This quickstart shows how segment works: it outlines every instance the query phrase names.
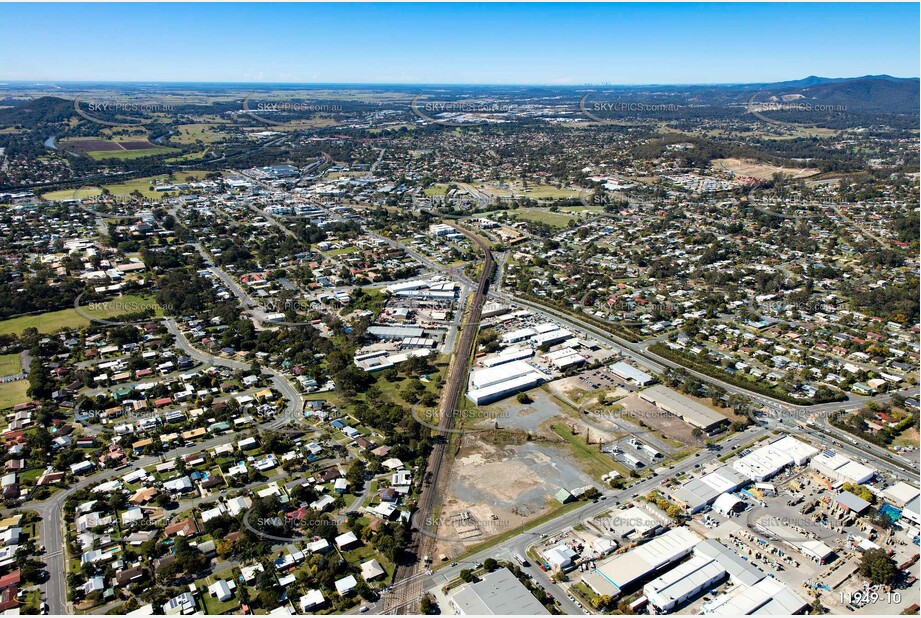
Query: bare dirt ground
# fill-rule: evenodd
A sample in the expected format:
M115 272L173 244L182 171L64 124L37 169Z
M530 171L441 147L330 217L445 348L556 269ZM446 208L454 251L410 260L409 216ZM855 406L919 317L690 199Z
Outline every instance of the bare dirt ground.
M640 421L656 431L664 434L668 437L683 444L700 445L703 441L693 435L693 428L678 417L666 413L653 404L643 400L636 393L617 402L623 407L625 415L631 420Z
M474 544L518 526L556 506L554 495L560 488L572 489L594 484L592 478L575 464L564 446L545 441L542 432L536 441L527 441L527 432L520 430L499 430L465 435L462 445L452 464L446 494L439 517L437 555L458 556Z
M737 175L766 179L770 179L774 173L779 172L798 178L804 178L816 175L820 173L819 169L806 167L797 169L780 167L757 161L732 158L725 159L716 159L712 161L713 165L718 168L731 171Z

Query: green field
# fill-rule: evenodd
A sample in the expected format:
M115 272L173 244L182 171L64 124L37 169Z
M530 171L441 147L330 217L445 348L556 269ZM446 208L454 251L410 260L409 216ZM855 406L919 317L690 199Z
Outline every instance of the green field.
M219 129L220 125L205 123L198 123L194 124L186 124L178 126L178 133L170 136L170 142L178 144L193 144L199 141L206 144L217 142L224 139L228 136Z
M339 249L335 249L323 252L322 253L328 257L332 257L354 253L359 251L358 247L352 246Z
M575 216L561 212L550 212L549 210L533 209L519 209L512 212L513 216L523 220L545 223L554 227L562 228L567 226L569 222L576 218Z
M486 193L499 197L523 196L534 199L561 199L578 197L579 193L579 189L565 188L561 188L551 185L530 185L526 188L519 182L509 182L504 188L490 183L480 183L476 185L476 188Z
M433 196L441 196L445 195L449 186L449 184L439 183L431 186L423 190L423 194L430 197Z
M97 187L86 187L75 190L71 189L60 190L42 194L42 197L47 200L81 199L100 195L102 190Z
M21 373L21 366L19 354L12 354L0 355L0 377L15 375Z
M150 188L152 183L155 185L179 183L185 182L186 178L191 176L197 179L203 178L210 172L198 170L183 170L175 175L173 180L169 180L167 176L154 176L136 179L122 183L111 184L104 186L114 195L129 195L135 190L140 191L143 196L149 198L158 199L163 197L164 193L156 192Z
M0 410L10 409L15 405L28 401L27 391L28 387L28 383L25 379L16 381L0 384Z
M569 427L563 424L551 424L551 430L567 442L571 452L584 471L597 479L613 470L618 470L623 475L627 474L626 467L599 451L597 445L586 445L584 435L574 435Z
M88 151L85 154L95 160L115 159L124 160L132 160L151 156L169 154L179 152L176 148L158 147L150 148L134 150L117 150L95 151Z
M89 320L78 313L75 309L71 308L45 313L18 317L0 321L0 335L20 333L27 328L34 327L41 333L51 333L63 328L79 328L89 325ZM155 305L155 301L151 298L147 298L137 295L126 295L116 298L117 302L110 305L100 303L99 307L86 307L82 309L85 313L94 317L104 319L141 310L145 307L154 307L157 316L161 316L162 312ZM127 305L131 309L124 309Z

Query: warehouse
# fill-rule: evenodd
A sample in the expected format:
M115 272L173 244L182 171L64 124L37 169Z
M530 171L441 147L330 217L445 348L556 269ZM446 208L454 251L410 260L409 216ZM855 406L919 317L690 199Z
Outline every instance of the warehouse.
M736 461L732 466L751 480L761 482L766 481L787 467L793 465L803 465L819 452L817 449L805 443L790 436L785 437L762 447Z
M502 398L531 388L549 379L547 375L523 361L514 361L474 372L472 376L467 396L474 404L479 405L492 402Z
M481 580L461 587L451 599L451 603L458 615L549 615L549 612L515 576L512 572L505 568L501 568L484 576Z
M808 608L808 604L786 585L774 578L766 577L751 586L738 586L733 588L728 592L703 605L700 614L734 615L749 615L756 614L779 615L789 615L800 614Z
M661 521L648 511L638 506L634 506L624 510L614 512L608 517L597 520L605 529L624 539L631 538L644 538L654 536L662 530L667 522Z
M584 578L585 583L591 587L598 594L607 594L616 595L635 586L643 579L654 574L658 570L688 555L701 539L687 527L673 529L654 539L625 553L609 558L599 565L595 571Z
M380 339L402 340L408 338L422 338L424 335L424 329L416 327L392 326L375 326L368 327L367 332L370 336Z
M723 424L728 424L728 419L722 415L691 399L663 385L657 385L642 391L639 395L642 399L655 405L659 408L682 419L683 421L708 433L713 433Z
M565 348L552 352L544 353L544 359L548 360L557 370L562 370L586 362L586 358L571 348Z
M485 367L492 367L518 360L522 360L528 358L533 357L534 351L530 349L516 348L508 348L496 355L483 360L481 364Z
M840 483L848 482L858 484L868 483L875 476L876 471L832 450L825 450L813 458L809 466L831 480Z
M537 334L532 328L524 328L501 335L500 340L505 344L517 343L529 339Z
M646 386L654 383L656 378L624 362L619 362L609 367L612 373L624 380L640 386Z
M727 576L726 570L715 560L706 556L696 556L649 582L643 589L643 594L658 613L667 612L693 598L703 592L708 590Z
M573 333L564 329L558 329L547 332L536 334L531 340L537 348L545 345L550 346L560 343L569 339L573 336Z
M711 472L699 478L690 480L672 490L668 497L688 510L692 514L702 510L707 506L711 504L722 494L734 491L750 482L748 478L738 471L729 466L724 465Z
M883 493L887 500L895 507L901 508L915 498L921 495L919 489L908 484L903 481L898 482L886 488Z

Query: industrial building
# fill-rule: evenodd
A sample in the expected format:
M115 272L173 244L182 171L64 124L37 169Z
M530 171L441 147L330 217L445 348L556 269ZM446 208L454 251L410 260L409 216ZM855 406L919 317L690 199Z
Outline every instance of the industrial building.
M658 537L625 553L608 558L597 566L596 570L584 577L584 582L598 594L616 596L637 586L641 580L654 574L662 568L675 562L688 555L701 539L686 526L670 530Z
M434 300L453 300L457 294L457 284L451 281L439 281L411 280L413 281L400 282L387 287L387 291L394 296L409 298L418 298Z
M563 370L586 362L586 358L573 349L568 347L555 351L546 353L542 356L547 360L558 370Z
M790 436L786 436L776 441L757 449L734 462L733 467L751 480L761 482L769 479L787 467L793 465L802 466L818 453L818 449Z
M624 362L619 362L610 366L609 370L617 376L624 380L643 387L652 384L656 381L654 377Z
M672 489L668 495L670 499L687 509L690 514L701 511L707 506L713 504L720 495L734 491L750 482L749 478L730 466L723 465L713 471L698 478L690 480Z
M707 556L695 556L653 580L644 586L643 593L650 603L659 613L671 611L675 607L709 589L727 577L726 572L719 563Z
M876 471L832 450L826 450L811 459L810 466L824 476L837 483L847 482L861 484L868 482L875 476Z
M420 338L424 336L424 329L416 327L396 326L382 326L374 325L367 328L367 334L373 337L380 339L402 340L409 338Z
M631 538L642 538L654 536L664 529L670 521L665 517L665 521L661 520L645 509L637 506L612 513L609 517L598 520L606 529L624 539Z
M722 424L728 424L728 419L724 416L697 402L663 385L655 385L639 393L640 398L671 414L680 418L691 426L698 428L707 433L714 433Z
M521 342L531 338L537 334L535 330L531 328L524 328L501 335L499 340L504 344L511 344Z
M458 615L550 615L550 613L515 576L512 572L505 568L501 568L482 577L480 581L464 585L451 599L451 603Z
M472 374L469 388L466 395L476 405L484 404L529 389L551 378L526 362L518 360L479 370Z
M883 490L883 495L889 503L896 507L901 508L907 504L913 499L921 495L921 491L917 488L903 481L899 481Z
M526 349L514 347L503 350L497 354L481 361L484 367L491 367L519 360L523 360L534 356L534 351L530 349Z
M774 578L765 577L752 586L738 586L702 606L701 614L736 615L768 614L773 615L793 615L803 613L808 607L808 603L787 586Z

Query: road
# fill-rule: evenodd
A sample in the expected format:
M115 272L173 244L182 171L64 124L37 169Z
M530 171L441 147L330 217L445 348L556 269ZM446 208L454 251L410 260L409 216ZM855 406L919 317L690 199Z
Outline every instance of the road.
M433 591L458 577L463 569L472 569L475 564L482 563L486 558L514 562L516 554L526 555L528 548L541 540L543 534L551 535L617 507L615 502L626 503L635 495L642 496L661 485L661 476L642 479L632 486L619 490L610 490L603 493L606 499L593 503L587 503L583 506L521 533L507 540L457 561L456 566L443 565L430 576L420 578L420 574L416 574L411 587L412 591ZM703 451L676 464L669 475L677 475L701 467L734 448L769 435L769 429L762 427L751 427L746 431L723 440L721 451ZM575 615L584 613L549 581L549 575L533 565L522 569L559 601L564 614ZM376 614L387 613L394 608L406 607L412 600L406 598L409 594L402 594L399 590L394 594L386 595L379 604L369 605L369 613ZM389 597L401 597L397 603L386 604ZM450 608L440 607L442 614L450 613Z
M66 552L64 526L63 505L71 494L78 490L125 474L125 470L107 469L83 479L68 488L58 491L46 501L33 503L21 510L34 510L41 518L39 525L40 542L50 551L43 556L50 579L42 585L51 615L63 615L69 612L66 597ZM256 425L261 430L277 430L302 416L305 401L292 383L282 374L271 368L264 368L263 372L270 375L273 386L284 396L288 403L286 411L270 421ZM168 329L176 338L176 344L195 360L213 365L245 370L250 368L251 364L210 355L192 346L178 327L174 319L170 318L164 321ZM181 457L206 450L235 439L233 433L200 442L191 447L183 447L172 450L169 454L170 458ZM135 469L162 462L159 456L145 456L131 462ZM13 510L7 509L0 512L8 515Z

